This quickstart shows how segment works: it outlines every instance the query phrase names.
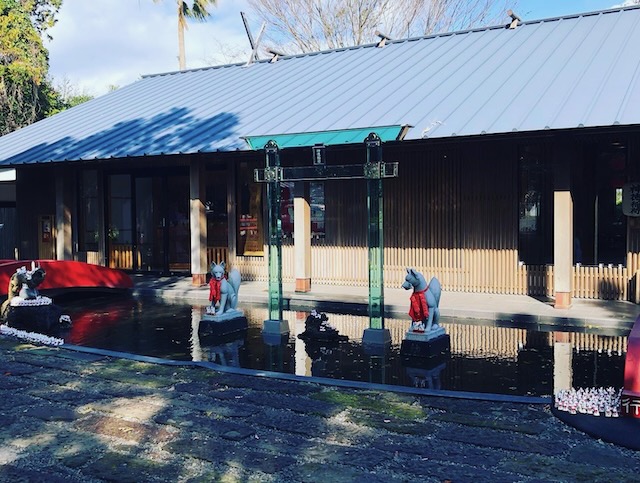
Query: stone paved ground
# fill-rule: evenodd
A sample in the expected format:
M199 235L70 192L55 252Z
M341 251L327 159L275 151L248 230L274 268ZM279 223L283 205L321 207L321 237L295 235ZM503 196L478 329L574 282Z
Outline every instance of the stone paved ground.
M468 401L343 388L220 373L195 366L166 366L72 352L65 349L36 347L0 336L0 481L13 482L183 482L209 481L288 482L529 482L552 481L613 482L638 481L640 454L595 440L559 422L545 406Z

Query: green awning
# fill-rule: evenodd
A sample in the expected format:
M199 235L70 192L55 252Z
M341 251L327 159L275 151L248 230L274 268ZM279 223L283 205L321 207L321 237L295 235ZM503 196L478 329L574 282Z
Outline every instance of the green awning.
M313 146L317 144L332 145L363 143L366 137L373 132L377 134L383 142L387 141L400 140L404 137L409 126L405 125L392 125L350 129L312 132L301 133L248 136L244 137L249 146L253 150L263 149L267 142L271 140L275 141L280 149L287 148Z

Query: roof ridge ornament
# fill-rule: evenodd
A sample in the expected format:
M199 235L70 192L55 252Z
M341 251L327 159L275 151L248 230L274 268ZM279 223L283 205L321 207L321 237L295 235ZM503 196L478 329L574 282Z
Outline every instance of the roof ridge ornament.
M266 27L266 23L264 21L262 24L255 42L250 29L244 12L240 12L245 28L247 35L252 51L248 61L244 66L248 66L254 61L259 61L258 50L261 39Z
M381 40L378 42L377 47L380 48L384 47L386 45L386 41L388 40L392 40L392 38L381 32L377 30L376 29L375 34L376 36L380 37Z
M282 53L274 50L275 49L269 48L267 48L266 51L270 54L272 54L272 58L270 59L270 63L275 63L278 59L280 57L286 55Z
M519 22L522 22L521 18L514 12L510 9L508 10L507 11L507 15L511 17L511 21L508 27L508 29L516 29L516 26L517 28Z

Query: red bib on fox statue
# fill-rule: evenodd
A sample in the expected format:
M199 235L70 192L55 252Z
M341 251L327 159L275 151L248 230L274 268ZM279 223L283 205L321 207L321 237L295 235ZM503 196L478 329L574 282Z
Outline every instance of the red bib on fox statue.
M428 287L423 290L419 291L415 291L410 297L410 306L409 315L412 321L422 321L429 317L429 311L426 299L425 294L428 289Z
M221 284L222 280L217 280L213 278L209 281L210 288L209 301L214 305L220 302L221 296Z

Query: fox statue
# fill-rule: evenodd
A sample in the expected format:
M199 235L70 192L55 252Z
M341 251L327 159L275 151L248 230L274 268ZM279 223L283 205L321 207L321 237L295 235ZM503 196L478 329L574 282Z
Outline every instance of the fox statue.
M409 313L412 319L412 331L417 332L423 332L427 333L432 330L437 329L440 316L439 304L441 293L441 285L437 278L433 277L428 285L424 276L419 272L412 268L407 268L407 274L401 288L414 291L411 297L411 305Z
M225 277L225 262L217 263L213 262L210 267L211 279L209 283L210 287L210 292L209 299L211 303L209 313L212 315L220 315L236 309L238 301L238 294L241 282L241 277L239 271L234 268L229 272L227 277Z

